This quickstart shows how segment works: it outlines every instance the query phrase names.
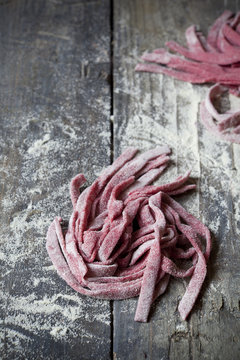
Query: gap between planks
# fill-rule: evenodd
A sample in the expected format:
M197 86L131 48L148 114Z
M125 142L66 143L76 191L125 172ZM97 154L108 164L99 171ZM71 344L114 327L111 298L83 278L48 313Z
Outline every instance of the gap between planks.
M114 56L113 52L114 32L114 20L113 16L114 12L113 5L114 7L114 0L109 0L110 12L110 75L109 79L110 87L110 131L111 135L110 144L110 149L111 153L110 158L111 163L113 163L114 159L114 113L113 109L114 105L113 100L114 78L113 70L114 66L113 60Z
M113 61L114 56L113 52L114 32L114 20L113 16L114 12L113 5L114 7L114 0L109 0L110 14L110 74L109 78L110 88L110 120L109 118L110 124L110 162L113 163L115 155L114 152L114 106L113 99L114 79L113 70L114 66ZM114 309L113 300L110 300L110 360L114 360L114 351L113 353L114 347Z

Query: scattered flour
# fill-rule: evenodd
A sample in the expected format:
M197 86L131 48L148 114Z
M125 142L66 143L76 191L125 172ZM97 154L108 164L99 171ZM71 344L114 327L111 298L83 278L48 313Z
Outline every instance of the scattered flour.
M188 331L186 323L182 323L180 324L176 324L176 333L180 332L181 333L187 333Z
M40 139L34 142L33 145L30 146L28 150L28 153L32 155L33 154L38 153L40 152L48 149L47 145L46 147L47 142L49 142L50 138L50 134L45 134L43 138L44 139Z
M5 194L2 202L4 221L7 225L2 230L2 245L0 251L0 258L4 270L2 275L8 285L0 294L5 314L4 319L0 320L0 324L4 324L4 332L0 331L0 337L6 339L0 343L0 352L5 343L10 348L24 357L24 347L30 348L30 343L36 341L36 337L43 336L51 337L60 342L64 340L77 338L79 343L88 343L94 340L99 344L107 342L102 333L96 334L95 327L99 326L107 331L110 325L110 317L109 302L93 299L87 299L76 293L60 280L48 256L45 247L47 227L57 214L68 220L72 209L69 197L69 182L74 175L83 170L87 179L91 182L103 166L107 165L110 158L110 128L105 118L109 104L103 104L102 109L98 106L99 125L94 125L100 142L109 148L103 155L98 153L98 144L88 146L93 139L87 134L81 134L74 108L61 107L61 117L56 116L51 119L42 119L39 114L29 114L18 121L22 124L19 134L19 146L14 150L21 162L21 175L17 165L11 166L11 157L3 158L3 163L7 164L3 183ZM85 161L84 152L86 148L91 149L93 162ZM34 138L34 132L28 129L38 126L39 138ZM8 177L16 179L14 184L15 188L11 188L13 181L8 181ZM90 125L89 132L93 132Z
M84 96L85 88L78 89L76 80L65 105L59 104L60 115L47 120L38 114L29 114L21 119L20 143L15 154L22 162L22 174L18 173L18 166L7 157L3 158L3 164L10 164L7 171L3 171L6 192L2 204L4 213L8 214L5 223L9 224L2 233L4 248L0 253L0 259L6 265L5 274L14 291L0 294L7 312L3 323L8 327L6 334L1 333L0 336L6 336L10 345L21 351L22 344L32 340L30 335L43 332L60 341L68 336L70 330L71 337L97 341L103 341L101 334L94 334L85 327L80 327L81 322L92 324L100 323L108 329L110 325L109 303L91 298L86 299L62 284L45 251L45 236L48 226L54 217L59 214L68 220L71 210L68 192L69 184L64 182L83 169L87 170L89 181L93 180L110 159L110 148L102 158L98 154L98 145L93 149L91 165L85 160L83 150L70 161L74 148L88 149L91 126L88 134L80 132L78 122L87 120L79 117L79 109L72 105L72 97L78 95ZM133 47L132 53L126 56L124 68L120 65L114 91L115 96L126 96L130 102L126 113L115 113L110 120L117 123L119 127L115 136L121 140L119 154L127 145L135 146L143 151L158 144L168 144L172 149L172 165L157 182L164 182L192 168L192 175L198 186L198 191L182 200L187 209L201 219L215 235L220 233L223 215L227 218L226 229L233 228L236 235L240 236L240 205L239 198L240 146L220 141L202 127L199 121L199 105L206 93L208 86L194 86L159 75L149 74L136 74L132 71L138 59L139 51L138 47ZM94 103L90 96L86 101L86 105L92 108L101 119L94 132L98 133L102 144L110 145L110 130L109 126L110 102L97 99ZM16 289L18 269L28 268L29 278L22 289ZM223 293L226 298L230 297L227 285L223 288L216 279L209 290L212 297L216 293ZM96 62L108 61L107 53L102 50L106 45L107 38L101 37ZM135 300L122 301L122 311L127 313L135 311ZM38 139L33 138L29 126L41 126ZM203 194L207 194L213 204L207 209L203 208ZM233 214L229 221L229 206L227 199L233 197ZM8 187L8 176L16 179L16 189ZM188 332L184 324L176 324L176 332ZM229 96L233 106L238 106L236 98ZM127 17L118 25L124 27L128 21ZM48 295L39 298L37 294L44 293L45 288ZM92 313L85 311L91 305ZM52 187L51 195L45 191ZM214 202L220 206L217 210ZM236 236L235 243L240 241ZM229 234L227 229L224 236ZM85 145L80 147L79 142Z
M54 326L50 332L50 335L54 337L62 338L66 338L65 337L67 333L67 328L64 328L60 326L56 326L55 328Z
M132 54L126 56L126 66L120 68L120 75L116 82L115 97L122 99L126 96L129 101L127 112L114 114L115 119L121 124L118 130L117 136L121 137L121 150L127 146L132 145L144 150L159 144L168 144L172 149L172 161L174 165L168 169L157 183L174 178L179 174L183 174L187 169L192 169L192 176L197 185L196 193L179 198L188 211L200 218L209 228L215 236L217 258L219 262L224 263L224 259L235 254L239 247L240 225L240 204L239 200L240 188L239 176L240 172L240 145L222 141L207 131L200 122L199 105L206 95L209 86L205 85L201 86L189 84L165 77L164 75L143 73L132 75L132 70L136 63L135 55L137 51L133 50ZM217 295L213 289L209 288L209 296L213 299L221 294L226 298L225 306L231 308L231 297L237 298L231 294L228 282L222 284L215 278L211 280L218 291ZM230 95L230 106L236 109L240 109L240 100ZM222 276L226 277L226 270Z

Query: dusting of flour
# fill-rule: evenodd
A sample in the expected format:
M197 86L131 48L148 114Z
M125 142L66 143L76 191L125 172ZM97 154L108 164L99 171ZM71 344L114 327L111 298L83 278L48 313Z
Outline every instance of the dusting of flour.
M133 70L140 50L134 46L130 55L125 57L125 66L118 69L119 73L114 90L114 97L129 98L128 108L125 115L116 110L110 120L110 105L108 101L86 99L86 104L100 115L102 121L85 133L79 130L79 109L73 106L70 97L66 99L67 106L60 105L59 112L62 116L54 116L50 119L35 113L26 114L18 120L23 125L19 131L19 143L11 158L3 157L3 164L9 164L7 170L3 170L3 184L5 191L5 196L2 202L4 222L9 225L2 232L4 247L0 252L0 259L4 265L4 277L10 288L8 294L1 290L1 295L6 311L4 323L8 331L0 336L7 338L8 344L21 352L25 345L41 332L60 342L67 339L79 338L86 342L93 341L104 342L102 335L92 331L99 323L104 330L110 328L110 311L108 302L80 296L67 286L58 276L45 250L45 235L50 222L57 215L61 215L64 219L68 219L72 210L68 194L69 183L65 181L85 169L90 183L110 161L110 121L117 122L119 127L114 135L119 141L118 153L128 146L135 146L144 151L157 145L168 144L172 150L172 164L156 184L171 180L191 168L193 181L197 184L197 191L178 200L193 214L202 220L219 240L219 258L223 261L224 255L221 251L221 242L229 241L230 245L229 249L233 254L239 246L240 226L239 178L240 172L240 146L218 140L202 126L199 120L199 105L206 95L209 86L194 86L171 79L162 75L146 74L135 74ZM211 298L221 295L231 304L228 283L221 284L215 277L209 290ZM98 155L99 147L92 144L91 133L97 133L102 144L108 149L105 154ZM122 311L128 314L135 312L135 300L123 302ZM176 324L174 331L181 333L187 332L185 324ZM240 106L237 99L230 96L230 100L234 107ZM29 129L39 126L37 139ZM22 162L20 174L14 156ZM11 188L9 178L15 178L15 189ZM84 157L84 150L92 151L86 161ZM83 97L84 87L78 90ZM10 146L16 148L9 138ZM79 152L72 151L79 148ZM20 280L21 272L24 276Z

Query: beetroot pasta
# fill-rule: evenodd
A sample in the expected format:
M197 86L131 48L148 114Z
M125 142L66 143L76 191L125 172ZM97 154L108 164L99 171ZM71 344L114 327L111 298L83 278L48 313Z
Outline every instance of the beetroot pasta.
M141 71L166 74L180 80L193 83L219 83L228 86L231 93L237 96L240 94L240 75L239 71L240 61L240 13L234 14L230 11L226 10L214 23L211 27L206 38L201 32L197 30L195 25L190 26L185 33L187 48L173 41L168 41L166 44L167 48L179 55L175 55L162 48L154 50L152 53L145 53L141 59L149 63L141 63L136 66L136 71Z
M208 130L216 135L221 139L229 141L240 144L240 110L234 110L230 109L224 113L219 113L216 108L215 105L216 100L220 98L229 89L219 84L216 84L209 89L206 99L201 103L200 110L200 118L202 122Z
M82 294L104 299L124 299L139 296L135 317L136 321L147 322L151 305L156 298L165 292L171 276L181 278L191 278L186 291L178 307L181 317L186 319L194 305L206 275L207 268L206 264L210 254L211 242L209 230L198 220L190 214L172 197L195 188L194 184L189 184L189 172L172 182L162 185L150 185L163 171L168 164L170 151L168 147L164 146L150 150L136 157L137 149L129 148L118 157L111 166L107 167L95 181L80 194L79 189L85 181L84 175L79 174L71 181L70 192L73 208L67 231L63 231L61 217L56 217L50 226L47 235L47 250L52 261L60 276L75 290Z

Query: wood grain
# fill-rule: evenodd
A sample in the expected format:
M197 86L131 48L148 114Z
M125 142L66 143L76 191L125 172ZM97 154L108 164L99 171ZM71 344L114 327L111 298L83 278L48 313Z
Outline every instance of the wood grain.
M212 22L227 8L234 11L238 10L238 3L234 1L223 2L215 1L208 2L190 1L145 1L141 0L129 1L114 0L114 143L115 157L125 146L134 145L143 150L158 144L168 143L173 150L172 157L173 164L160 181L173 178L188 168L192 168L192 175L198 186L198 192L179 197L179 201L209 227L213 236L213 249L208 270L208 276L194 309L187 322L182 321L177 311L177 305L184 292L187 282L173 280L167 291L154 305L147 324L134 323L133 319L136 307L136 299L114 302L114 334L113 345L115 360L130 359L238 359L240 355L239 320L239 302L240 298L239 285L239 204L238 196L239 184L239 146L219 141L206 131L199 122L199 104L206 94L207 86L194 86L159 75L143 73L138 74L133 71L141 53L163 46L166 40L176 40L184 44L184 32L189 25L197 23L205 33Z
M45 248L45 238L48 226L57 214L67 221L72 210L68 190L70 179L79 172L83 172L90 183L94 180L100 169L110 163L110 86L108 79L110 72L110 14L108 1L94 2L90 1L34 0L13 1L0 2L0 64L1 174L1 243L3 250L1 254L1 336L0 359L110 359L110 334L111 330L109 302L86 298L78 294L63 282L54 270Z
M239 269L240 215L239 193L240 147L219 141L206 131L199 122L199 104L209 86L194 86L160 75L133 72L142 53L164 45L165 40L174 39L184 44L184 32L189 25L196 23L204 31L225 8L235 11L239 9L238 1L217 1L117 0L86 1L70 0L1 0L0 5L0 122L0 148L1 252L0 357L4 359L72 359L106 359L218 360L239 359L240 353ZM45 234L52 219L59 214L67 221L72 211L67 187L71 179L77 172L84 172L90 184L103 167L109 165L112 155L115 159L127 145L136 146L142 151L164 142L172 147L172 163L159 182L165 182L192 167L192 179L198 186L198 191L179 197L179 201L210 228L213 238L213 249L208 271L208 276L198 300L188 321L183 322L177 311L177 305L183 294L188 281L172 280L165 294L155 302L147 325L133 322L137 299L109 302L84 297L72 290L58 277L45 250Z

